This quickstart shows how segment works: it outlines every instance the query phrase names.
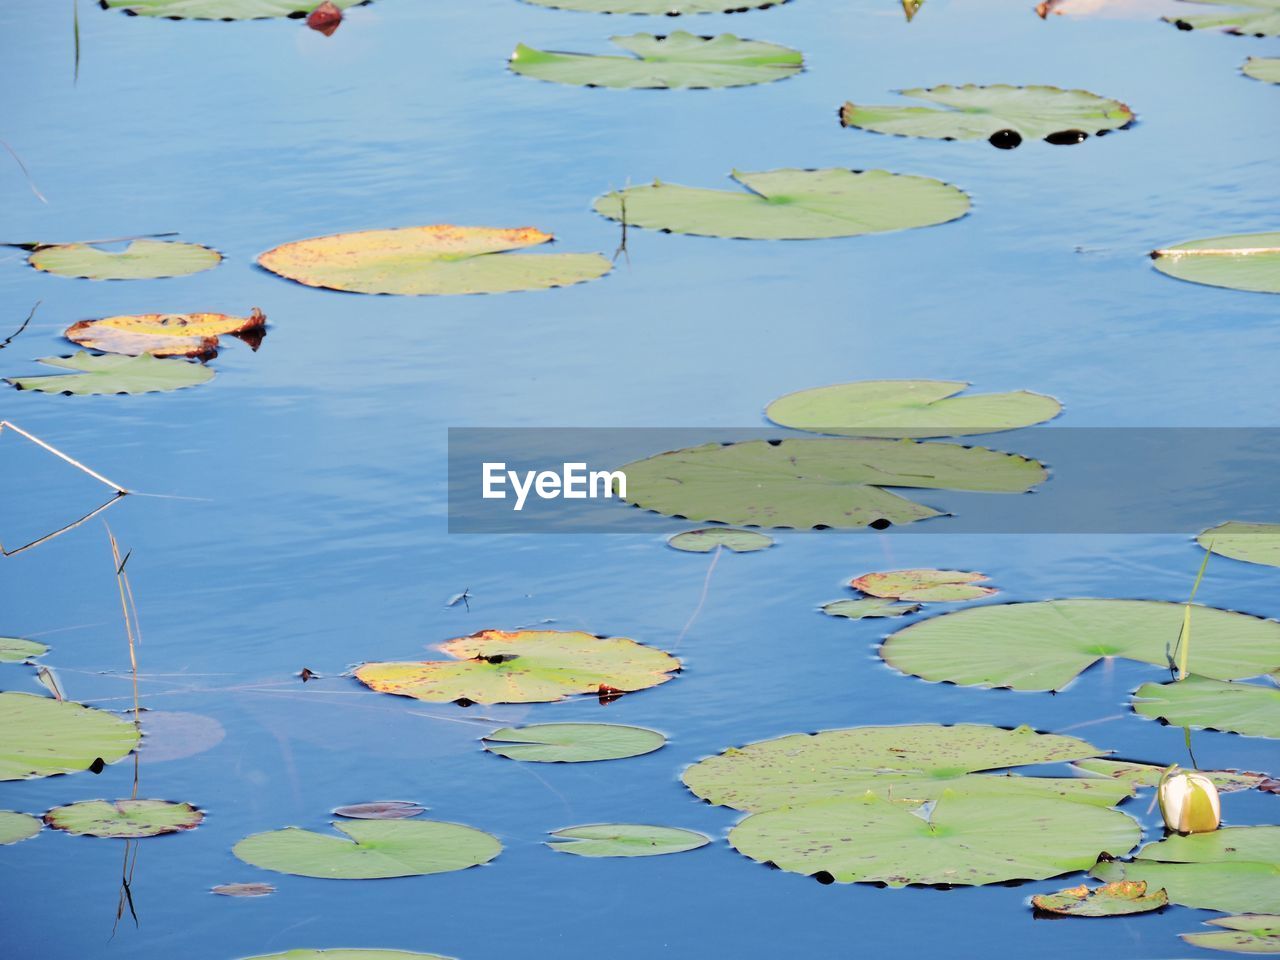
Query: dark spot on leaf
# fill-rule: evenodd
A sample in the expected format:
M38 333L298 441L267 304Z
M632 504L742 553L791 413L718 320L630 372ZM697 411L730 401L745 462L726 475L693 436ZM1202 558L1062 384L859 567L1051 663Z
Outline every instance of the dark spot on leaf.
M999 149L1006 150L1013 149L1019 146L1022 141L1021 135L1016 131L1009 129L994 132L987 140L993 146Z

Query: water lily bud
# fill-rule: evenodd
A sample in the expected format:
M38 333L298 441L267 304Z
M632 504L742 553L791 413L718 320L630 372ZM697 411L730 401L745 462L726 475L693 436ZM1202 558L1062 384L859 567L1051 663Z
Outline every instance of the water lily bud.
M1171 830L1181 833L1211 832L1219 828L1220 821L1220 805L1218 791L1212 781L1200 773L1181 771L1172 766L1161 778L1158 789L1159 805L1167 827Z

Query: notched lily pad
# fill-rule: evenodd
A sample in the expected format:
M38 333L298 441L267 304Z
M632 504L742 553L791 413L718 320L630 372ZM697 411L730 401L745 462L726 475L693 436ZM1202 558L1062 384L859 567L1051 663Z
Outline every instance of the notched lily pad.
M18 638L8 638L0 637L0 662L20 662L43 655L49 648L44 644L34 641Z
M1167 22L1172 23L1181 30L1212 29L1216 28L1232 34L1257 36L1280 36L1280 0L1193 0L1198 4L1233 8L1231 12L1162 18Z
M1253 954L1280 954L1280 915L1270 914L1247 914L1238 916L1212 919L1204 922L1222 929L1218 931L1181 934L1182 939L1195 946L1227 952Z
M634 824L592 824L561 829L550 833L556 840L548 841L548 846L557 851L587 857L641 857L683 852L699 848L710 843L710 838L695 831L670 827Z
M416 817L427 811L427 809L416 803L407 801L376 801L336 807L332 812L337 816L354 819L373 819L377 820L398 819L406 819Z
M126 799L114 801L85 801L54 808L44 815L44 822L49 826L75 835L108 838L142 838L194 829L203 821L204 813L189 803L146 799Z
M888 599L873 597L858 599L844 599L827 603L821 607L822 612L830 616L852 619L877 618L896 618L920 611L920 605L916 603L898 603Z
M1280 567L1280 524L1229 521L1204 531L1197 536L1197 541L1201 546L1215 554L1251 563Z
M482 742L487 751L514 760L541 762L587 762L628 758L653 752L665 744L666 738L659 732L635 726L599 723L549 723L501 728L486 736Z
M183 314L151 314L107 317L102 319L78 321L63 333L67 339L90 350L133 356L148 354L157 357L193 357L208 358L216 355L222 334L244 338L255 351L265 331L266 316L255 307L247 317L205 313Z
M926 569L910 569L865 574L851 581L851 586L863 593L874 597L923 602L955 602L971 600L993 595L997 592L996 588L980 586L977 582L988 580L984 574L973 572Z
M299 18L314 11L324 0L99 0L104 8L121 10L132 15L159 17L172 19L236 20L284 17ZM370 0L328 0L340 10L370 2Z
M1141 686L1134 695L1133 708L1136 713L1175 725L1216 730L1250 736L1280 739L1280 691L1274 685L1220 681L1190 674L1184 680L1162 684L1148 683Z
M1280 58L1254 57L1250 56L1242 66L1242 72L1247 76L1254 79L1273 84L1280 84Z
M162 359L152 356L96 355L81 351L70 357L39 357L39 363L75 372L70 374L5 378L7 382L19 389L58 394L92 395L140 394L154 392L167 392L205 383L214 378L214 371L201 364L178 359Z
M27 814L13 811L0 811L0 845L6 845L16 843L34 836L42 829L43 824L40 820Z
M1190 241L1151 252L1154 268L1169 276L1194 283L1253 292L1280 293L1280 232L1260 233L1224 236Z
M183 276L217 267L222 258L218 252L196 244L145 239L137 239L120 252L104 250L95 245L79 243L38 245L29 256L29 264L39 270L68 277L104 280L147 279Z
M775 544L770 536L754 531L723 527L710 527L678 533L667 540L668 545L678 550L686 552L707 553L721 547L736 553L761 551Z
M1147 883L1140 881L1119 881L1092 888L1083 884L1051 894L1034 895L1030 900L1037 911L1067 916L1092 917L1121 916L1148 912L1161 909L1169 904L1167 893L1162 889L1148 893Z
M0 780L25 780L97 768L127 756L137 746L139 734L134 724L109 713L77 703L17 692L0 692Z

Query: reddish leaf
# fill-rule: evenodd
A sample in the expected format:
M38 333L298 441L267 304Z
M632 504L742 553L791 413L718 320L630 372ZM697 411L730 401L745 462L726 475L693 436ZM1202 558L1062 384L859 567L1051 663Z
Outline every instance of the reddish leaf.
M342 11L330 1L326 0L315 8L307 18L307 26L323 34L327 37L332 35L337 30L343 19Z

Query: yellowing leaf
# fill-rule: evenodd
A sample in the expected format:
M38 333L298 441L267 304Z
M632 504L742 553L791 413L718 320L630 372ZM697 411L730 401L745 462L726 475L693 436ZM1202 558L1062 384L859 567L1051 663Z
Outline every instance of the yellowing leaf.
M64 332L64 336L78 345L103 352L135 356L145 354L160 357L207 357L216 355L220 335L260 334L267 317L255 307L247 318L214 313L122 315L76 322Z

